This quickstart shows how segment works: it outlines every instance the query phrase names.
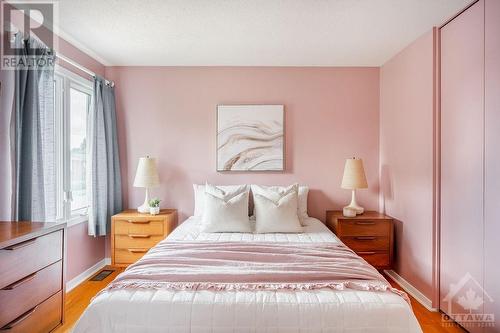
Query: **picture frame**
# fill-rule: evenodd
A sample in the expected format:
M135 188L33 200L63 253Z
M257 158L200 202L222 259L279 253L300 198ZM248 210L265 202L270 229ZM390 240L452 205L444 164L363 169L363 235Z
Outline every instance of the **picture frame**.
M285 118L284 105L265 104L259 105L217 105L216 115L216 171L221 172L279 172L285 170Z

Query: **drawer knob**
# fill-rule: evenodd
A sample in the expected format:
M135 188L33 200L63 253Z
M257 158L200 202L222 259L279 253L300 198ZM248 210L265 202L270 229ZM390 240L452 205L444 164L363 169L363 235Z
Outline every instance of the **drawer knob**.
M361 252L356 252L360 255L373 255L377 253L373 251L363 251Z
M1 289L4 290L12 290L22 285L23 284L28 282L32 280L36 277L37 273L38 272L35 272L7 286Z
M149 221L143 221L131 220L127 220L127 222L134 224L148 224L151 222Z
M354 238L357 240L366 241L372 240L374 240L377 238L373 236L359 236Z
M355 223L355 224L360 225L375 225L375 222L367 221L358 221L356 222Z
M141 239L150 238L151 236L152 235L144 234L129 234L128 236L131 238L135 239L137 238Z
M143 249L135 248L133 249L129 248L128 251L132 253L145 253L149 250L147 249Z
M34 313L38 306L35 306L35 307L28 311L23 314L9 323L2 327L0 330L9 330L13 328L17 325L19 324L30 316Z

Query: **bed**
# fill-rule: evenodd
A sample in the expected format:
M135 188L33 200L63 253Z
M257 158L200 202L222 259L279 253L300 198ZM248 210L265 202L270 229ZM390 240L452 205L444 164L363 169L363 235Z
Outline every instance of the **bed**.
M161 289L145 290L118 289L98 294L92 301L75 326L74 332L255 332L413 332L422 332L409 304L398 294L389 292L367 291L349 289L335 290L326 288L310 290L166 290ZM319 220L312 218L306 219L303 233L275 234L229 233L200 233L200 218L190 217L158 245L167 242L252 242L308 244L317 243L340 243L337 237Z

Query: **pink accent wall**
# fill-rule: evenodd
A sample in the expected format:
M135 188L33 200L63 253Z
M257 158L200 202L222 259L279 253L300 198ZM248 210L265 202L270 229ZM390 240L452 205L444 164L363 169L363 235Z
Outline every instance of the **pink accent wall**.
M144 200L144 190L132 186L139 157L147 155L157 157L162 185L152 194L161 198L163 207L178 208L180 223L193 213L192 183L238 184L245 183L270 184L288 184L297 182L310 185L309 214L324 220L325 210L339 208L350 201L350 192L339 188L345 159L356 155L364 159L369 189L359 191L359 202L368 209L377 209L378 196L379 68L312 68L260 67L106 67L106 77L116 82L117 114L125 206L136 207ZM219 173L215 171L216 159L215 143L216 121L216 108L217 104L285 104L286 171L275 173Z
M433 244L434 188L434 128L434 34L432 30L418 39L382 66L380 72L380 167L381 189L381 209L396 219L396 242L395 271L430 299L433 294Z
M66 252L67 250L67 258L66 279L68 281L80 274L100 261L104 259L105 249L105 237L92 237L87 235L87 223L81 223L68 228L67 245Z

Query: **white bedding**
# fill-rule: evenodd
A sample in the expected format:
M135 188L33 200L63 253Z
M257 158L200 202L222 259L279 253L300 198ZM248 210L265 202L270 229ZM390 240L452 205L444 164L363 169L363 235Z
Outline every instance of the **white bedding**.
M76 325L73 332L245 332L385 332L421 332L420 327L409 305L398 295L388 292L374 292L350 290L338 291L327 289L305 291L223 291L117 290L100 295L93 300ZM199 231L199 218L191 217L174 230L166 240L256 241L301 242L340 242L321 221L310 218L305 222L304 233L299 234L203 233Z

